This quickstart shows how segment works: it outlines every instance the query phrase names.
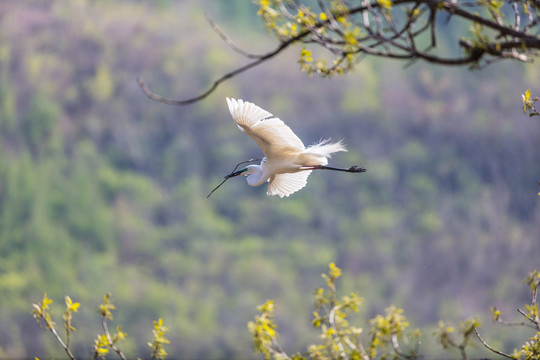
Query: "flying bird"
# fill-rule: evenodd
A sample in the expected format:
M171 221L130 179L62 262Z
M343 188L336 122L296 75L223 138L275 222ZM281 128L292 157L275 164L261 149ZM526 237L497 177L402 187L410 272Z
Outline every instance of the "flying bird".
M264 157L259 165L250 165L232 173L226 176L225 179L245 174L247 182L250 186L259 186L268 182L267 195L277 195L282 198L287 197L306 186L308 177L313 170L331 170L355 173L367 171L357 166L353 166L347 169L334 168L326 166L331 155L336 152L347 151L345 147L341 141L332 143L328 140L323 140L316 144L305 147L302 141L284 122L267 111L252 103L246 101L226 98L229 110L239 129L253 139L262 150Z

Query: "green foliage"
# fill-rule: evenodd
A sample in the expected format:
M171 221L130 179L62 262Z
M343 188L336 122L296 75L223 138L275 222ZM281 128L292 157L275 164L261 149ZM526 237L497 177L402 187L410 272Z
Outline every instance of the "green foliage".
M103 359L105 358L106 354L110 353L109 352L109 342L105 333L100 335L97 335L97 339L94 342L93 353L94 351L94 358L98 358L99 357Z
M253 344L256 351L262 353L266 359L271 359L272 357L279 358L282 353L277 342L277 326L274 322L274 302L270 300L256 309L260 313L255 317L255 321L250 321L248 324L248 329L252 335L253 339Z
M369 354L370 358L376 358L379 350L382 354L380 358L395 357L418 358L418 345L420 342L420 333L418 329L409 334L409 339L405 342L415 344L415 348L410 350L406 353L403 353L398 344L403 341L405 334L405 329L410 325L403 314L403 310L392 305L385 310L386 315L377 315L374 319L370 320L371 330L371 341L369 345Z
M318 274L333 260L349 275L338 278L343 295L357 291L366 298L356 313L348 309L346 320L363 328L363 345L368 343L371 314L384 313L387 301L400 306L423 332L443 315L446 322L460 322L462 314L490 304L513 303L522 296L513 279L537 263L540 243L537 222L537 183L538 144L536 122L519 121L511 95L529 87L536 94L535 76L521 67L504 64L475 73L412 66L403 72L401 64L365 59L353 74L328 81L302 76L295 67L278 61L254 76L239 77L202 103L182 110L148 102L133 80L139 74L161 93L183 97L235 65L238 59L224 48L203 18L202 1L169 2L158 9L154 2L80 0L71 2L7 1L1 24L0 76L0 358L67 357L49 332L28 324L28 304L43 296L63 300L65 294L84 305L71 315L70 349L85 358L100 329L94 305L103 302L101 294L113 291L116 305L111 335L119 334L116 322L130 334L118 343L127 358L150 354L151 322L161 317L169 327L167 352L179 358L250 358L250 338L244 331L252 309L266 299L275 299L282 347L305 349L313 342L311 304L303 296L318 286ZM242 97L266 107L287 122L308 145L325 135L344 140L350 150L331 160L338 166L366 165L370 175L363 178L313 173L305 190L288 199L266 198L264 188L251 188L241 178L229 182L209 200L204 197L237 162L260 155L257 147L234 127L223 100L225 96ZM225 31L234 31L240 46L245 33L260 52L275 44L258 32L257 18L244 22L228 8L229 1L216 5L224 10L212 14ZM63 304L55 300L56 330L66 340ZM503 334L504 346L520 348L523 342L513 331ZM312 44L304 44L315 63L323 54ZM236 0L236 7L253 15L258 10ZM430 358L442 351L424 340ZM110 90L109 98L99 99L99 86ZM313 0L310 12L324 19ZM482 115L483 127L476 127L477 113ZM109 358L117 357L107 344ZM297 321L281 325L289 317ZM334 59L325 56L329 67Z
M64 325L66 332L66 345L69 349L70 343L70 336L71 332L75 332L76 330L72 325L73 313L77 312L80 305L81 304L77 302L73 302L69 296L66 296L65 299L66 306L66 310L63 316L64 321Z
M95 359L99 357L105 359L106 354L109 353L109 349L111 349L118 354L118 355L122 360L126 360L125 356L118 346L119 341L125 339L128 335L123 331L121 326L117 326L117 332L111 334L108 328L108 320L113 320L112 311L116 309L115 305L111 302L111 294L107 293L104 297L104 301L98 307L98 312L101 316L104 333L100 335L98 333L97 338L94 342L93 357Z
M112 75L110 70L107 65L101 65L96 71L95 78L88 82L88 87L90 92L97 102L101 102L105 101L110 100L114 90L114 83Z
M55 327L56 323L52 319L50 305L54 302L44 293L41 303L33 304L32 312L33 316L41 327L43 323L47 329L51 332L62 347L70 359L75 359L70 349L70 334L76 330L71 323L72 317L72 313L77 311L80 304L78 303L73 303L71 299L67 296L65 297L66 309L64 316L64 324L66 332L66 342L63 341L57 332Z
M309 345L304 355L298 353L290 357L281 347L278 341L279 336L275 319L275 302L271 300L257 307L258 313L253 321L248 322L248 329L251 334L255 351L262 354L267 359L315 359L319 360L342 359L420 359L419 346L421 339L420 329L408 332L409 323L403 314L403 310L393 305L387 308L384 315L378 314L368 322L369 331L367 339L362 337L363 329L349 324L349 315L358 312L363 299L356 293L337 298L336 281L342 274L342 270L330 262L328 273L321 274L327 288L317 288L313 293L315 298L312 325L321 332L321 343ZM438 343L447 351L457 350L463 360L468 359L467 351L473 346L475 335L488 350L508 358L534 360L540 355L540 332L536 333L510 356L491 347L479 334L480 322L476 319L470 319L461 323L459 331L439 320L438 328L433 334ZM80 304L72 301L69 295L65 297L66 309L64 315L67 342L65 344L56 331L50 308L52 302L45 293L41 302L33 305L32 315L40 325L44 324L47 329L52 332L59 344L63 347L70 359L75 359L70 348L70 333L76 331L71 322L73 313L78 311ZM105 359L110 349L114 350L122 360L126 360L125 354L118 347L119 341L126 338L126 334L119 325L116 333L111 334L108 329L107 320L113 320L112 311L116 309L108 292L97 311L101 315L104 334L98 334L94 344L93 358ZM147 344L152 350L151 359L166 359L167 355L164 345L171 343L165 335L168 331L161 318L153 322L153 340ZM540 330L540 321L537 313L531 311L537 304L537 290L540 285L540 276L537 270L533 270L525 281L531 290L531 303L528 314L519 311ZM490 310L495 322L507 325L501 318L501 312L493 306ZM517 325L529 325L522 323Z
M522 93L521 100L523 104L523 113L527 114L531 117L536 116L540 116L540 112L536 109L535 104L539 99L538 97L531 97L531 94L530 89L527 89L523 95Z
M152 351L151 355L152 359L166 359L167 353L165 350L164 345L168 344L171 342L164 336L169 329L163 325L163 321L160 317L158 320L153 322L154 329L152 330L153 336L153 341L147 344L151 347Z
M11 55L11 48L8 43L5 42L0 48L0 63L3 67L0 71L0 128L5 132L9 134L14 134L15 126L17 118L16 96L17 96L15 92L11 90L11 85L10 74L7 70Z
M387 308L384 315L379 314L369 321L369 337L362 340L363 329L350 325L347 319L351 312L357 312L363 300L356 292L337 300L336 293L335 280L341 276L343 271L330 262L328 274L321 274L328 288L315 289L315 308L312 325L321 330L321 344L309 346L305 355L297 354L291 357L282 350L278 342L277 326L274 321L274 302L270 300L257 308L258 313L254 322L248 322L248 328L251 333L255 350L263 354L266 359L315 359L319 360L340 359L420 359L419 347L421 337L419 328L412 332L405 331L410 326L401 309L393 305ZM509 355L494 349L480 337L478 330L480 323L477 319L470 319L461 323L459 331L439 320L438 328L433 334L437 342L447 351L457 351L461 359L465 360L469 358L467 352L473 345L476 338L490 351L508 358L532 360L537 359L540 354L540 331L523 344L520 350L515 350L513 354ZM540 285L538 271L534 270L525 281L531 288L531 307L536 304L537 289ZM523 314L540 330L540 324L537 313ZM501 312L495 308L490 308L494 322L510 325L501 321ZM403 344L414 344L414 349L403 350Z
M470 319L461 323L459 331L456 331L454 327L450 326L446 326L444 322L440 320L438 329L434 332L434 336L444 349L453 350L457 350L459 353L462 359L467 359L466 349L471 346L474 338L475 330L480 326L480 322L476 319Z
M524 344L521 349L517 354L516 358L519 358L519 356L523 356L527 360L536 360L540 358L540 330Z
M103 303L99 305L98 310L99 313L104 319L113 320L112 310L116 309L115 305L112 303L110 299L111 295L112 294L108 293L104 296L104 300Z
M538 289L540 286L540 274L537 269L534 269L523 282L529 286L531 295L530 304L525 305L527 312L518 309L519 312L528 322L514 323L508 322L502 319L502 312L495 307L490 308L493 321L495 323L508 326L512 326L531 327L539 331L529 339L518 349L514 349L511 355L497 350L492 347L483 339L481 337L476 328L473 329L479 339L486 348L497 354L509 358L516 359L537 360L540 356L540 319L538 313Z
M42 302L37 304L33 304L33 308L32 313L38 324L42 325L42 320L47 329L51 329L56 325L52 320L49 306L53 301L47 297L46 292L43 297ZM69 332L69 327L67 327Z
M72 324L73 314L77 312L80 306L79 302L73 302L69 296L65 296L66 309L63 316L66 333L66 339L65 343L56 331L56 324L53 320L50 306L53 302L45 293L41 302L33 305L32 314L41 327L43 324L54 336L56 340L64 350L70 359L76 359L70 346L71 333L76 331ZM126 338L127 334L122 331L122 327L118 326L115 333L110 332L108 326L108 320L113 320L112 311L116 309L115 305L112 303L110 292L104 296L103 302L98 307L97 311L101 316L104 333L97 335L93 345L93 359L101 358L105 360L107 355L112 349L122 360L126 360L126 357L119 347L120 341ZM153 340L147 344L152 348L151 359L158 359L162 360L166 359L167 355L164 345L171 343L164 335L169 330L163 325L163 321L160 317L159 320L153 322Z
M343 30L344 48L344 55L334 58L329 65L327 59L319 58L314 60L311 51L302 46L299 61L302 70L310 75L315 74L323 76L330 76L336 74L342 74L352 69L354 62L356 58L353 54L358 43L356 39L360 34L360 29L352 23L346 15L346 10L343 4L339 1L330 1L329 14L323 11L315 13L310 6L302 5L294 9L296 14L289 14L284 11L284 5L288 5L289 1L261 0L259 3L259 9L258 14L263 20L268 30L272 32L280 41L285 42L298 38L314 30L324 34L324 24L329 24L329 16L341 26Z
M524 281L529 287L531 292L531 303L525 306L527 311L526 318L535 324L540 331L540 319L539 306L537 301L538 291L540 287L540 274L536 268L528 276Z
M48 143L61 112L61 109L42 92L38 92L32 99L27 110L25 122L22 131L26 136L26 140L29 148L37 152L42 151L41 148Z
M416 345L419 341L419 331L415 330L412 334L406 334L405 329L409 326L402 309L392 306L386 309L386 315L378 315L369 322L369 338L365 345L361 336L363 329L350 324L348 318L353 313L357 313L364 299L354 293L338 298L336 294L336 281L342 274L342 270L333 263L329 263L329 272L321 275L326 284L326 288L319 288L314 291L315 301L312 324L316 328L320 329L321 335L321 343L309 345L305 355L297 354L290 357L282 350L278 342L277 326L274 321L274 302L270 300L257 308L258 312L254 322L248 322L248 328L252 334L253 344L256 352L262 353L266 359L316 359L320 360L329 359L355 359L418 358L417 349L404 351L401 346L405 336L409 335Z
M473 68L479 67L483 58L505 59L510 58L529 62L536 56L535 49L539 48L537 35L529 31L531 27L536 27L540 12L537 2L524 0L522 12L517 6L505 1L482 1L458 4L450 1L440 1L434 4L428 1L405 1L379 0L361 4L353 4L340 0L317 1L318 9L309 1L271 0L260 0L258 13L269 31L283 44L301 44L300 69L310 75L314 73L324 77L347 72L357 66L359 55L369 55L396 59L415 60L420 59L442 65L468 65ZM466 56L449 56L439 49L437 30L442 27L439 13L444 13L449 17L457 18L461 25L469 24L470 33L454 40L462 49ZM305 49L305 43L328 51L332 57L331 63ZM521 27L520 22L528 21L529 25ZM512 11L514 17L504 16Z

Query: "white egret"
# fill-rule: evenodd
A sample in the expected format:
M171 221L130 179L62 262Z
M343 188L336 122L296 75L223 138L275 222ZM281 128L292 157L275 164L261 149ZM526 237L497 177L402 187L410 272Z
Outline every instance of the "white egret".
M288 196L305 187L308 177L313 170L324 169L357 173L366 171L365 169L355 166L345 169L334 168L326 166L330 157L334 153L347 150L341 141L333 143L326 139L306 148L303 143L284 122L267 111L250 102L227 98L228 108L239 129L251 137L261 149L265 157L261 161L260 165L250 165L232 173L226 176L224 180L239 175L246 175L249 186L258 186L268 182L267 195L277 195L281 197Z

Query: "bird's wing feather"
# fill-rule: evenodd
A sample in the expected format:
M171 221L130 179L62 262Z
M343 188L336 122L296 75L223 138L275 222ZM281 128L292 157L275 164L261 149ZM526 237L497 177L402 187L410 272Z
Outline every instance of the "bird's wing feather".
M272 114L252 103L227 98L227 102L231 115L240 129L254 140L262 150L266 157L271 158L273 152L280 148L295 148L301 150L305 149L304 144L284 122L278 118L269 118Z
M301 189L306 186L308 177L311 173L311 170L310 170L293 173L287 173L279 174L272 176L269 180L267 195L277 195L281 198L286 197Z

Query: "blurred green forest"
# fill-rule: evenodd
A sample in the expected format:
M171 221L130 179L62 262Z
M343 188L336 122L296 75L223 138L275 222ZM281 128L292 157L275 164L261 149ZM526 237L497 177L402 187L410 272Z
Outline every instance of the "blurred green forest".
M528 300L528 290L519 281L540 264L540 205L537 182L540 178L540 122L521 113L520 94L526 89L540 93L540 69L537 64L498 62L481 71L434 67L419 62L405 69L404 64L375 58L365 58L352 75L324 80L302 75L296 60L300 49L289 50L284 56L229 81L203 102L187 107L172 107L148 100L134 81L140 75L156 93L182 99L203 91L213 79L247 61L228 49L203 18L206 10L242 48L258 54L276 46L256 17L257 8L248 0L224 1L194 1L3 0L0 4L0 358L63 357L62 349L31 318L31 303L39 301L45 291L58 307L55 313L60 319L64 294L82 304L74 318L73 353L87 357L93 339L101 329L95 308L109 291L118 307L112 326L121 325L128 336L121 348L130 358L147 353L153 320L162 317L170 330L168 352L171 358L252 358L253 352L246 325L253 317L256 306L271 298L277 303L276 317L285 351L295 352L312 342L316 332L311 329L312 289L321 285L320 275L333 260L345 272L339 288L345 293L356 290L366 300L360 318L367 319L393 303L404 309L413 326L426 330L421 352L438 354L429 336L439 319L455 323L475 314L483 321L482 333L494 347L511 349L526 339L517 332L492 327L488 307L494 305L510 314ZM255 143L236 129L225 104L225 96L250 100L285 120L307 145L327 137L344 140L350 151L333 157L334 166L364 165L369 171L364 175L312 173L306 188L286 199L266 197L266 187L250 188L242 178L231 179L207 200L206 196L238 162L260 155Z

